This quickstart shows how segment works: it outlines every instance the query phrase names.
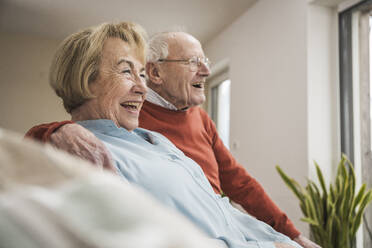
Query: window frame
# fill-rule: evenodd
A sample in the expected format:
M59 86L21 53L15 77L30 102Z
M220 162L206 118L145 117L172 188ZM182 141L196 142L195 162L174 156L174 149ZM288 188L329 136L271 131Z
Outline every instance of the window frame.
M208 86L208 103L207 108L208 112L211 117L211 119L215 122L216 122L218 117L216 114L216 118L215 121L212 117L213 113L212 112L212 105L213 107L212 98L212 88L217 87L223 82L229 78L228 68L226 68L222 70L209 78L208 79L207 88Z
M364 167L371 162L371 146L370 137L371 133L370 128L370 119L365 116L366 111L370 112L369 97L369 90L365 91L371 87L369 76L369 66L365 67L370 63L365 57L353 54L353 14L359 12L363 13L367 11L371 13L372 0L364 0L339 13L339 63L340 73L340 116L341 152L347 155L351 162L355 164L357 158L362 166L362 180L370 186L372 185L372 178L363 171L369 169ZM369 220L372 216L372 210L370 205L363 216L364 223L363 227L364 239L363 243L365 247L370 247L372 243L371 224ZM358 70L358 75L353 75L354 63L357 63L364 68L360 69L366 71L360 74ZM358 116L360 121L359 127L355 127L354 112L355 107L359 108ZM360 77L358 81L358 92L353 92L354 77ZM358 47L364 49L364 52L369 49L365 41L359 41ZM360 146L360 158L356 157L354 153L356 146ZM360 144L355 144L354 138L356 134L360 136ZM359 94L360 99L353 99L355 93ZM365 25L362 20L358 25ZM359 133L355 134L353 130L358 130ZM353 63L353 58L358 60ZM365 136L368 136L368 142Z

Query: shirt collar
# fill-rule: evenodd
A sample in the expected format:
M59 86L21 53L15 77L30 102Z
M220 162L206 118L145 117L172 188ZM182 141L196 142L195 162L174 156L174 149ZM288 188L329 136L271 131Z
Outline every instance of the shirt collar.
M146 98L146 100L156 105L158 105L167 109L174 110L178 110L175 106L166 100L153 90L150 88L148 88L148 92Z
M90 120L78 121L76 123L93 132L94 132L111 135L117 137L123 138L124 137L129 137L138 136L142 139L143 139L152 144L156 144L157 143L155 139L154 135L152 135L151 131L146 130L141 128L137 128L132 131L128 131L128 130L122 127L117 127L115 123L111 120L107 119L98 119L94 120Z

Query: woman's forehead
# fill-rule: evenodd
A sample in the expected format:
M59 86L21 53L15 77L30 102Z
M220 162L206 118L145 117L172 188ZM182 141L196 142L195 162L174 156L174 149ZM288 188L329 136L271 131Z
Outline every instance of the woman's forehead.
M102 60L109 63L113 65L127 64L131 65L131 64L135 67L144 67L144 60L142 54L143 54L138 47L131 45L124 41L119 38L110 38L105 41L102 52Z
M132 48L130 46L127 42L124 41L119 38L108 38L104 43L102 51L102 56L105 57L110 58L113 56L123 56L123 55L131 53Z

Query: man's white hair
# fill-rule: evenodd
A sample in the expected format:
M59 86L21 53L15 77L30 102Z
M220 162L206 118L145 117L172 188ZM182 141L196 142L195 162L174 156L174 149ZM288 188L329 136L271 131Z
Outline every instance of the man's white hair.
M168 40L172 32L162 32L154 35L149 39L148 44L147 59L146 57L147 62L155 62L168 56Z
M159 32L150 37L148 41L148 49L146 58L146 62L155 62L159 60L160 59L164 59L168 56L169 52L169 48L168 43L169 39L176 33L180 33L181 32L186 33L186 28L181 26L177 26L172 28L171 31Z

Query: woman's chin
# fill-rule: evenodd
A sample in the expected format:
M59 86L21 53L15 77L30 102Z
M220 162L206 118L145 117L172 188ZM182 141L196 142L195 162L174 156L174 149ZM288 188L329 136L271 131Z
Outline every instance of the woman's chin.
M130 120L120 121L119 123L120 127L124 128L129 131L133 131L134 129L138 128L138 119L134 120Z

